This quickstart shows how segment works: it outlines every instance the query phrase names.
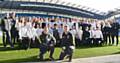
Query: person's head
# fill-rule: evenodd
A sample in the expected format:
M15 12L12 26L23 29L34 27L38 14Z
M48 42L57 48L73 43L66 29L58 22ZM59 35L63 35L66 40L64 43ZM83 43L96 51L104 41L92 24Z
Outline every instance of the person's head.
M47 24L48 28L50 28L50 24Z
M64 27L64 32L68 32L69 30L69 28L66 24Z
M10 17L9 13L6 13L5 16L6 20L7 19Z
M16 14L15 12L12 12L10 15L11 18L15 18Z
M57 24L54 24L54 28L57 29Z
M60 27L63 28L63 24L60 24Z
M40 28L40 24L36 24L38 25L35 27Z
M43 32L46 34L48 34L48 27L46 25L43 29Z
M46 25L46 23L42 23L41 26L43 29Z
M25 27L27 23L27 22L25 20L23 23Z

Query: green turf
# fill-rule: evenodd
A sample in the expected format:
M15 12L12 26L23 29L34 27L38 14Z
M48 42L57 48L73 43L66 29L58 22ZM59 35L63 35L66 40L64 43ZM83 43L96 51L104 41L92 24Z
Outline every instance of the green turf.
M0 63L11 63L26 62L33 62L31 61L36 62L37 61L38 63L39 59L38 61L37 57L39 53L39 49L35 48L33 48L26 50L20 50L16 47L17 48L12 49L8 47L9 48L4 48L3 49L2 44L0 44ZM103 47L84 47L76 48L75 52L74 53L73 58L78 58L91 57L98 56L109 55L116 54L120 54L120 46L105 46ZM60 48L56 48L54 54L54 58L57 59L58 59L60 54L61 50ZM46 60L49 56L47 55L50 53L46 53L45 56Z

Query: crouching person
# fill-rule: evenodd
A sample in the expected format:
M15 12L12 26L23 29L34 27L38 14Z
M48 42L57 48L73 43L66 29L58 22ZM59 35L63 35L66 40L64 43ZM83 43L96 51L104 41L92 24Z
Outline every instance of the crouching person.
M61 53L59 57L59 60L63 60L66 55L68 59L69 57L69 62L71 62L72 61L73 51L75 49L74 45L75 47L73 37L71 33L67 31L69 31L69 30L68 26L64 26L64 31L62 37L62 44L61 42L62 49Z
M41 60L45 59L43 58L44 54L48 51L50 52L50 57L49 55L50 60L54 60L53 56L54 50L54 46L56 42L55 38L50 34L48 32L48 28L45 26L42 33L38 38L40 43L40 48L39 46L40 50L39 56L40 60Z
M97 27L93 34L94 40L94 45L97 46L102 46L103 42L103 36L102 32L99 27Z

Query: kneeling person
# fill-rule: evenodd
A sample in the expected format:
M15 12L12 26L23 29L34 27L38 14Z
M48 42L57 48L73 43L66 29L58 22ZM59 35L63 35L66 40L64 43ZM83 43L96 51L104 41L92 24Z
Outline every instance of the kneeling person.
M54 50L54 46L56 42L56 40L52 35L48 33L48 28L45 26L43 31L41 35L39 36L40 48L40 55L39 53L40 60L43 60L43 55L48 51L50 51L50 56L49 56L51 60L54 60L53 56Z
M66 55L68 59L69 57L69 62L71 62L73 53L73 49L75 48L74 45L75 47L73 37L71 33L67 31L69 31L68 26L67 25L66 27L65 25L64 30L62 37L62 41L61 45L63 50L62 51L60 55L59 60L63 60Z

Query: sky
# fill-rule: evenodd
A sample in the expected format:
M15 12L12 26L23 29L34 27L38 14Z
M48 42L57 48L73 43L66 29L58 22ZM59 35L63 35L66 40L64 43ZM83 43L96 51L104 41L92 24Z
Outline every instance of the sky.
M120 0L63 0L61 1L71 2L77 4L78 4L89 7L94 9L99 10L102 12L108 12L110 10L114 10L116 8L120 8Z

